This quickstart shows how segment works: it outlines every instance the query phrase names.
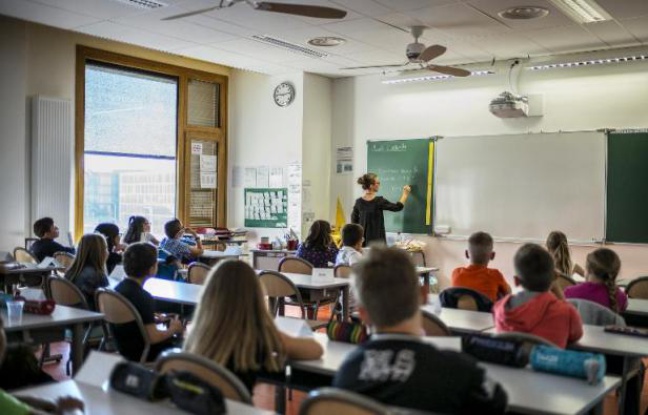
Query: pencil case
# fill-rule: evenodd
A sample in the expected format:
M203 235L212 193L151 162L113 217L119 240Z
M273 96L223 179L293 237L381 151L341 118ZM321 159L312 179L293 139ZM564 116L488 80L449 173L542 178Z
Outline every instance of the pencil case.
M606 368L606 364L604 356L599 354L558 349L553 347L543 346L534 346L531 352L530 359L531 366L533 370L550 373L555 373L567 376L585 379L591 384L596 384L602 380L605 374Z

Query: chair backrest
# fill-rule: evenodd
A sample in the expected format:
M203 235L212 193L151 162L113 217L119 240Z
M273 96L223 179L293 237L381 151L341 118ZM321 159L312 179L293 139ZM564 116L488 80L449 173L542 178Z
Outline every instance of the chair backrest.
M79 288L70 281L64 278L57 276L50 276L47 280L47 293L49 298L55 301L58 305L69 306L88 310L89 306L85 297Z
M578 311L581 317L583 324L599 326L612 325L616 325L625 326L625 320L619 315L606 307L591 301L580 299L568 299L567 301L573 305Z
M295 257L285 257L280 261L278 269L279 272L296 273L302 274L311 275L314 267L311 263L301 258Z
M417 266L425 267L426 265L425 255L423 251L411 251L410 254L412 258L413 263Z
M475 299L472 295L466 294L462 295L460 295L457 300L457 309L473 311L478 311L478 307L477 303Z
M626 289L627 295L631 298L644 299L648 299L648 276L644 276L633 280L629 283Z
M39 238L27 237L28 238L24 238L25 243L24 248L28 250L30 249L33 243L39 240Z
M422 319L423 329L426 336L451 336L450 329L435 315L427 311L422 310Z
M578 284L570 277L566 276L559 273L557 273L557 277L556 282L563 292L567 287L569 287Z
M350 277L352 272L352 268L350 266L346 265L336 265L334 269L334 277L339 278L345 278L345 279Z
M192 284L203 285L211 268L205 264L197 262L194 262L189 265L187 274L187 278L188 282Z
M122 324L134 322L137 324L145 344L144 349L139 361L143 364L146 360L151 343L141 317L136 308L124 297L120 294L110 289L100 288L95 294L95 301L98 311L104 314L104 320L110 324Z
M25 263L38 264L39 262L35 256L30 252L26 249L21 247L16 247L13 252L13 255L16 261L20 263Z
M367 397L348 391L332 388L322 388L311 392L306 400L302 404L299 410L299 415L328 415L333 414L358 415L388 415L393 413L387 407Z
M204 357L193 354L182 352L171 351L163 353L157 360L156 365L156 371L162 374L172 371L186 371L191 373L220 390L225 398L252 405L252 399L250 394L242 382L234 374L224 367Z
M279 272L268 270L264 270L259 275L259 279L264 291L265 295L271 299L269 306L270 306L270 311L273 316L276 315L278 304L277 300L292 296L296 297L302 311L302 316L303 318L304 310L303 301L299 290L291 280Z
M71 267L74 261L75 257L73 254L66 252L60 251L55 253L54 253L53 257L61 266L65 268L66 271Z

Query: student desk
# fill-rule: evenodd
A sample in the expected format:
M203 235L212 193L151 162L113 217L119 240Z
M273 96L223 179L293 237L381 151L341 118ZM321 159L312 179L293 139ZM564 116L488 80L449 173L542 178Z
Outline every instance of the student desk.
M648 320L648 299L628 298L628 306L626 310L622 314L636 315L643 318Z
M578 379L534 372L530 368L520 369L484 363L479 364L486 369L488 376L494 380L499 382L507 392L509 400L509 409L517 412L531 414L583 414L600 404L605 395L617 388L620 382L619 378L607 375L599 385L588 385L585 381ZM321 343L325 351L322 359L309 361L291 361L289 365L294 373L299 371L333 377L340 367L348 354L357 347L352 344L330 341L324 333L314 333L316 340ZM461 341L456 337L426 337L425 341L433 344L439 348L444 349L459 350Z
M328 298L327 294L327 290L336 290L341 293L342 309L342 315L345 320L349 319L350 315L349 297L350 293L349 289L350 283L350 279L336 278L332 279L329 281L313 281L313 277L310 275L294 273L281 273L289 279L301 290L308 291L310 296L309 299L314 300Z
M32 335L37 337L44 333L55 331L63 332L67 328L72 329L71 359L74 373L80 368L83 362L83 339L85 331L84 325L95 321L99 321L103 319L103 314L59 305L57 305L54 311L51 315L43 315L24 313L21 322L13 322L8 319L4 309L1 313L4 323L4 329L7 334L14 333L22 333L23 341L30 344Z
M155 299L183 305L197 305L203 287L200 285L168 280L157 278L149 278L144 285L144 289L150 293Z
M286 257L294 256L297 251L284 249L280 250L272 250L250 249L251 260L252 268L257 269L272 270L277 271L279 268L279 264L282 259Z
M0 286L3 287L5 292L9 293L13 284L19 284L21 276L42 276L44 281L46 276L53 272L66 270L64 269L66 268L58 267L38 268L36 264L22 264L22 268L16 268L8 269L4 267L0 267Z
M101 388L72 380L16 391L16 395L29 395L40 398L54 400L60 396L71 396L83 400L85 404L85 414L97 415L134 414L179 415L188 413L176 408L170 402L150 402L127 395L105 387ZM255 407L226 399L227 413L235 415L269 415L273 413Z
M440 308L441 312L438 314L435 313L435 308L433 303L439 303L438 294L428 294L428 304L422 306L421 309L437 316L454 332L461 334L468 334L486 331L494 327L493 315L490 313L464 310L447 308Z
M214 265L220 261L226 259L239 259L240 255L236 254L227 254L222 251L217 251L205 250L199 257L200 262L202 262L210 266Z

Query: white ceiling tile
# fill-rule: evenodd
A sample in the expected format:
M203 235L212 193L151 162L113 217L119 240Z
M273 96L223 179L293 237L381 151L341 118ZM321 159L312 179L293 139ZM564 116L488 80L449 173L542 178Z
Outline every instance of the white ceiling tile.
M479 45L485 50L498 60L514 58L523 58L528 56L536 56L547 55L551 51L521 35L517 36L505 35L494 35L479 39Z
M602 6L605 10L617 19L635 18L638 17L648 15L648 1L644 0L597 0L598 4Z
M644 44L648 44L648 16L645 16L634 19L628 20L624 20L622 23L624 27L638 39L644 43Z
M264 33L272 30L276 28L304 28L309 26L308 23L297 18L286 14L272 13L255 10L244 3L239 3L231 7L206 13L204 15L208 16L250 29L254 30L258 33Z
M390 13L392 10L372 0L332 0L331 3L336 4L343 6L348 9L356 12L365 16L373 17Z
M195 45L193 43L167 36L164 36L116 23L107 21L90 25L79 28L78 31L91 35L141 46L164 51L173 51L176 49L184 48Z
M584 25L584 28L610 46L618 47L631 46L637 46L641 44L633 35L616 21L606 21L593 24Z
M113 0L30 0L32 1L50 6L57 7L65 10L83 14L94 17L101 20L106 20L125 16L145 13L147 10Z
M302 58L304 55L260 42L258 41L247 39L238 39L231 41L217 44L213 46L219 49L247 56L258 58L267 62L280 63Z
M240 68L269 73L284 72L290 69L284 66L266 62L257 58L253 58L239 54L207 46L196 46L194 47L184 48L178 51L182 55L191 57L197 59L218 63L236 68ZM265 67L265 70L260 69Z
M524 0L521 4L520 0L470 0L468 3L477 9L500 21L509 27L517 29L540 29L575 24L571 19L566 16L550 2L545 0ZM549 14L543 18L528 20L510 20L499 17L498 12L503 11L509 8L522 5L527 6L535 6L542 7L549 10Z
M71 29L100 21L97 18L64 10L57 8L25 0L0 0L0 14L9 16L29 21L66 29Z
M607 46L599 39L579 26L576 25L549 29L532 30L526 32L527 37L537 43L554 53L563 53L602 49Z
M395 11L410 11L423 8L432 6L445 5L449 4L454 3L454 0L375 0L379 3L386 6Z
M218 19L213 18L205 15L199 15L193 16L184 19L195 24L223 32L233 34L241 37L249 37L255 34L259 34L257 30L250 28L234 24Z
M484 36L511 31L508 27L504 25L500 22L485 15L465 4L454 4L446 6L430 7L405 13L420 20L430 27L437 29L452 37Z

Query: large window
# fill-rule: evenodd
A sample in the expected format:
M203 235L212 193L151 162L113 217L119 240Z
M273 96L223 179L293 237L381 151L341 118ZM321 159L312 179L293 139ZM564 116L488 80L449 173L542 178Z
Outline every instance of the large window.
M76 234L91 232L99 222L117 223L124 233L130 216L141 215L149 219L154 234L162 236L164 222L178 216L187 226L225 226L226 168L226 107L220 103L226 102L227 81L225 77L79 46L77 50L76 158L77 166L76 197Z

